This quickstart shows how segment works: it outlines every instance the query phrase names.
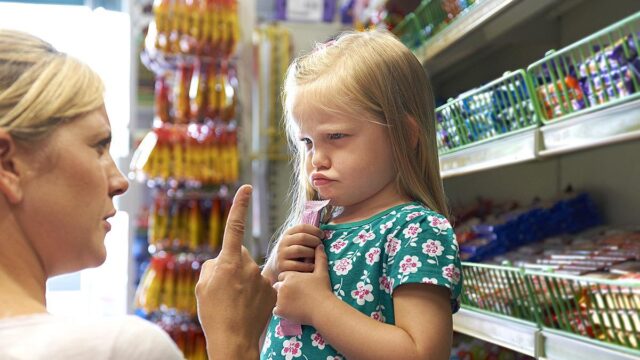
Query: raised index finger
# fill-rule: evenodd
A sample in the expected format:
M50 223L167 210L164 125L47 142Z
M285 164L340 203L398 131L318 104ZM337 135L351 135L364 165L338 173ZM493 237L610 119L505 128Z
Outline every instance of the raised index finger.
M221 254L232 255L240 255L245 229L245 224L252 191L252 187L249 185L243 185L237 191L230 209L225 228L222 245Z

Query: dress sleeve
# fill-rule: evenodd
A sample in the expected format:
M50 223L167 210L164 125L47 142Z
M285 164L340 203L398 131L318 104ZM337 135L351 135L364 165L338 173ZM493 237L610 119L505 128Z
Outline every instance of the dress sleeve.
M387 255L387 274L390 284L391 292L400 285L411 283L417 283L432 284L445 287L450 290L452 310L455 314L459 308L459 300L462 289L462 275L458 247L453 230L448 220L440 214L428 211L421 211L407 214L403 219L403 225L397 228L393 235L388 238L387 242L394 242L396 246L387 246L387 249L393 249Z

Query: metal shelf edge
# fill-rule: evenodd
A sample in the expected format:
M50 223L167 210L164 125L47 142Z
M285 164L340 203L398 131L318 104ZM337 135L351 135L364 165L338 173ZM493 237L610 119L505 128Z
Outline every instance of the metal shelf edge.
M499 345L530 356L536 356L536 342L539 330L535 324L529 324L522 322L507 320L501 317L486 314L463 308L453 318L453 325L454 331L461 333Z

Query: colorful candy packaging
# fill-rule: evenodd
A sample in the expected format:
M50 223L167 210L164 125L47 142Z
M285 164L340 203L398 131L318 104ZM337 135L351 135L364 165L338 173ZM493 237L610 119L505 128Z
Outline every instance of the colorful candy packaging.
M302 221L303 224L310 224L317 227L319 226L322 212L323 208L329 203L329 200L322 201L307 201L305 204L305 208L303 212ZM302 329L300 324L294 323L283 318L279 320L282 331L285 336L296 336L302 334Z

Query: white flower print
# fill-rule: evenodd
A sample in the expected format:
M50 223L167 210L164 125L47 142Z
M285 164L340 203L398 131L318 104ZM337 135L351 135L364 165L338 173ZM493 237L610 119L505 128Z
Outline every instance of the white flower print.
M431 257L441 256L443 252L444 248L441 244L441 242L436 240L428 240L427 242L423 244L422 249L423 253L428 255Z
M284 338L284 336L281 325L279 323L277 326L276 324L275 335L276 337L282 339L280 338Z
M437 278L432 278L424 277L423 279L422 277L421 283L428 284L438 284L438 282Z
M330 240L332 238L335 231L331 230L324 230L324 240Z
M265 340L264 342L262 351L265 352L270 348L271 344L271 336L270 332L267 332L266 336L265 334Z
M412 256L406 255L400 264L401 272L405 275L412 273L416 273L417 271L422 265L417 256Z
M451 225L447 219L445 218L434 216L429 216L428 218L429 224L432 228L436 234L442 234L447 231L445 230L451 229Z
M372 302L374 298L372 291L374 287L370 284L366 284L363 282L357 282L357 289L351 292L352 297L355 299L358 305L364 305L366 301Z
M414 219L419 216L425 214L422 212L413 212L409 214L408 214L406 218L406 221L410 221Z
M354 238L354 243L358 244L362 247L367 241L372 240L376 237L374 233L370 231L363 230Z
M389 278L385 275L384 275L379 278L380 290L384 290L386 293L390 294L393 286L393 281L395 281L391 278Z
M333 268L337 275L346 275L352 268L352 260L348 258L344 258L339 260L335 263L335 264Z
M330 252L338 253L343 249L344 249L347 244L348 243L340 239L332 243L330 247Z
M292 337L288 340L284 340L283 348L281 354L285 356L286 360L290 360L295 357L296 358L302 356L301 346L302 348L302 343L295 338L297 337Z
M345 359L341 356L338 355L334 356L327 356L326 360L343 360Z
M367 264L372 265L380 260L380 256L381 250L378 248L372 248L365 255Z
M400 246L400 241L393 236L394 235L390 235L387 237L387 241L385 245L385 250L390 257L394 256L397 252Z
M422 230L419 224L409 224L403 231L403 235L407 238L411 239L416 237Z
M380 322L385 322L385 318L381 311L378 310L370 314L370 317Z
M380 233L383 234L384 232L392 227L395 220L395 218L393 218L393 219L381 225L380 224L379 230L380 228Z
M325 348L325 342L323 338L318 332L311 334L312 346L317 347L321 350Z
M454 267L453 263L442 268L442 273L444 278L450 281L455 285L456 284L460 281L460 269L455 266Z
M409 205L402 208L403 212L405 210L410 210L420 208L420 206L414 205Z

